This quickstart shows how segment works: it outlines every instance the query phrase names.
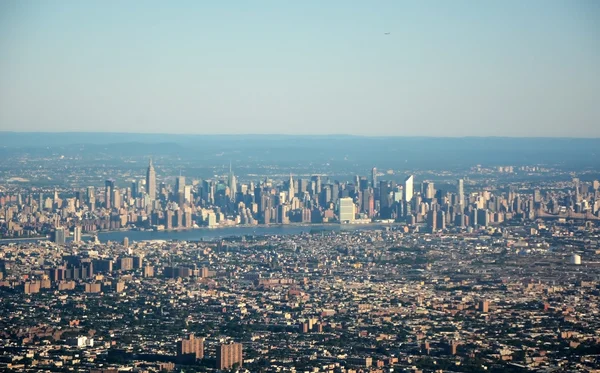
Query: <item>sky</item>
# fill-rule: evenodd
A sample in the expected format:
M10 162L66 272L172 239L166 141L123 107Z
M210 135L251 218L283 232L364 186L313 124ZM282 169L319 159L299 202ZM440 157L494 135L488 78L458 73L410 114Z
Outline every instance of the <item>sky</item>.
M414 1L266 1L49 1L0 1L0 131L87 131L202 134L345 134L375 136L485 136L600 137L600 0Z

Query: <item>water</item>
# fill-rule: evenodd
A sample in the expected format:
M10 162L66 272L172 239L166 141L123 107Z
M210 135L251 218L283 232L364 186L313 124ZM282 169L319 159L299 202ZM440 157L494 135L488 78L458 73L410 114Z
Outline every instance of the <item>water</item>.
M375 224L361 225L350 225L325 224L321 225L281 225L267 226L215 228L213 229L204 228L178 231L121 231L99 232L97 236L100 242L104 243L108 241L117 242L122 242L125 237L129 238L129 242L137 241L156 240L204 241L216 240L236 236L291 235L319 231L332 232L377 229L381 229L390 225ZM42 239L4 240L0 240L0 244L34 242L46 239ZM89 241L92 237L84 236L83 241Z

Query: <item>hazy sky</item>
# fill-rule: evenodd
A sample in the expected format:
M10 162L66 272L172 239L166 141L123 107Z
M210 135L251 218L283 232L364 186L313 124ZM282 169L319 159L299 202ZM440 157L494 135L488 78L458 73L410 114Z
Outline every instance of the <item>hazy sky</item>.
M0 130L49 131L111 131L187 133L260 133L461 136L555 136L600 137L600 1L521 1L322 1L77 1L0 1Z

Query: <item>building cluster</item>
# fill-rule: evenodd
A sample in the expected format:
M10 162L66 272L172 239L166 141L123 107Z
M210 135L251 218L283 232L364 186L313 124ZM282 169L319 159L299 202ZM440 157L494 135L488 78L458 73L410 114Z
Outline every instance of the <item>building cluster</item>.
M424 371L519 372L524 370L593 372L600 362L600 229L595 221L539 219L472 230L424 232L421 225L335 232L317 231L295 235L246 236L206 242L166 241L114 242L20 242L0 245L0 290L3 306L0 312L0 369L18 371L54 371L59 369L100 372L127 371L139 372L176 371L353 372L413 372Z
M134 180L128 187L118 186L115 180L109 178L101 188L89 186L84 190L55 190L49 195L40 190L0 190L0 235L7 237L31 237L51 235L56 243L62 243L71 238L79 242L84 234L101 230L136 229L168 230L241 225L271 224L350 223L393 222L416 226L425 224L429 232L496 226L508 221L543 219L578 219L594 221L600 219L600 184L598 180L583 182L576 178L569 183L557 182L548 184L543 187L512 183L501 189L491 182L462 179L436 187L434 182L425 180L416 184L414 175L409 175L400 184L393 180L382 180L375 167L369 177L357 176L351 181L342 182L316 175L308 179L291 177L279 182L268 179L258 182L239 183L231 170L226 179L196 180L188 184L184 176L176 176L174 186L163 182L159 183L151 160L144 179Z

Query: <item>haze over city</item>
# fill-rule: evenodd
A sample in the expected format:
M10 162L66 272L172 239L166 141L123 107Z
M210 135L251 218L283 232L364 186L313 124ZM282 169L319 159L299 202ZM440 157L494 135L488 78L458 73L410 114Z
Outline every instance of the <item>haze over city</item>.
M250 2L235 5L224 2L83 2L77 1L43 2L21 1L0 3L0 129L14 131L93 131L144 133L241 134L334 134L416 136L509 136L600 137L600 97L600 5L595 1L508 1L494 2L445 1L423 2L380 1L376 3L352 1Z
M179 372L242 373L600 373L600 12L599 1L456 1L410 2L304 1L219 2L185 1L67 1L0 1L0 371L20 373L148 373Z

